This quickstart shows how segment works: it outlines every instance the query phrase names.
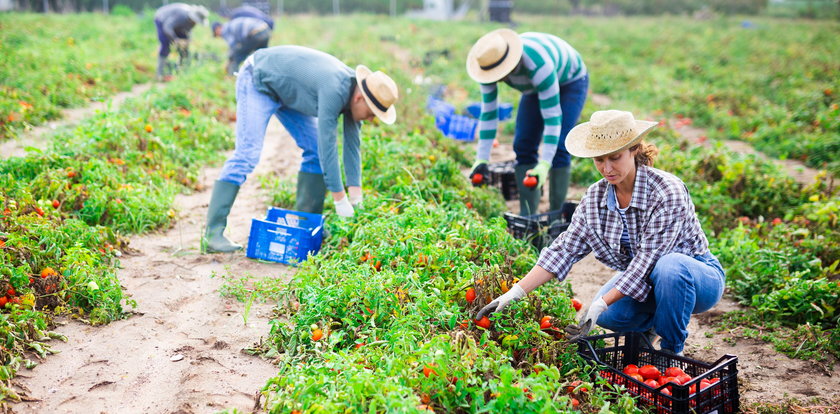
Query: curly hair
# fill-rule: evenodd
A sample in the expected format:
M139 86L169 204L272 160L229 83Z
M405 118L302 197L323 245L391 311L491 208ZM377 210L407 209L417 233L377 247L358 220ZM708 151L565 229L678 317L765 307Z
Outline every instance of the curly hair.
M641 165L653 166L655 158L659 154L659 150L654 144L650 144L644 141L640 141L639 143L629 148L630 152L638 150L635 155L635 163L637 167Z

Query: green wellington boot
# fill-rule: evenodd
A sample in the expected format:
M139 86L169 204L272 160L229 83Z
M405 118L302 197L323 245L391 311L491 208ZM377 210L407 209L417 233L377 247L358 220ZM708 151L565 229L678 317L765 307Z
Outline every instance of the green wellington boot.
M227 253L241 250L243 246L230 242L223 234L227 223L227 219L240 187L237 185L229 182L217 180L214 185L213 191L208 209L204 251L207 253L222 252Z
M298 174L295 210L297 211L318 214L322 214L324 205L324 199L327 191L323 176L323 174L300 172Z
M526 172L536 166L536 164L528 164L526 165L516 165L514 169L517 188L519 193L520 207L520 215L525 216L537 214L539 203L541 196L541 192L538 186L534 188L529 188L524 186L523 181L526 176Z
M550 211L560 210L565 202L570 181L571 167L562 167L560 168L553 168L549 170L549 193Z

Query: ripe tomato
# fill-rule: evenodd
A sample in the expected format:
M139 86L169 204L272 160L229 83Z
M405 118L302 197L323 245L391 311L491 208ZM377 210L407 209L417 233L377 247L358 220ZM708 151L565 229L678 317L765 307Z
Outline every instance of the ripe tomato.
M479 173L475 173L471 178L472 184L477 185L481 184L483 181L483 175Z
M632 374L629 376L639 382L644 383L644 379L640 374L636 373L634 374Z
M634 364L627 364L622 372L627 375L632 376L635 374L639 374L638 373L639 368Z
M315 329L311 331L313 332L312 333L311 337L313 341L317 341L321 339L323 336L323 331L320 329Z
M552 327L552 325L550 321L552 317L547 315L543 317L542 317L540 321L540 328L543 329L548 329Z
M680 382L678 383L681 385L683 385L691 381L692 379L692 377L686 374L681 374L676 377L676 380Z
M465 295L466 300L468 303L472 304L476 298L476 293L474 289L472 288L468 288Z
M582 304L579 300L575 299L573 299L572 298L571 303L574 308L576 312L581 310L582 306Z
M39 207L35 207L35 211L38 215L43 217L44 215L44 210Z
M60 202L57 200L53 200L52 203L53 208L58 209L60 206Z
M152 133L153 128L150 124L146 124L144 130L145 128L145 131L150 133L151 131Z
M665 388L661 390L662 395L670 396L672 395L670 390L667 388Z
M472 209L473 208L473 204L472 203L468 201L469 202L465 202L467 203L465 204L468 209Z
M657 388L661 385L654 379L649 379L643 382L645 383L645 384L652 388Z
M431 375L437 375L436 371L432 368L435 365L425 365L423 368L423 372L424 376L428 378Z
M491 325L491 322L487 316L483 316L480 320L475 320L476 325L480 327L485 329L489 329Z
M8 296L10 296L11 297L16 295L16 292L14 288L13 287L9 287L7 291Z
M5 307L8 301L6 297L4 296L0 296L0 308L1 308Z
M660 371L656 367L652 365L648 364L643 366L639 368L638 372L645 380L656 379L660 377L661 375Z
M571 400L571 404L573 408L577 408L579 406L580 402L576 398L572 398Z
M75 171L72 170L68 171L67 174L66 174L68 178L72 178L76 176L78 174Z
M681 368L675 367L671 367L667 368L664 375L670 377L677 377L682 374L686 374L685 373Z
M526 187L530 188L534 188L538 185L538 180L536 176L534 176L528 175L523 181L523 185Z

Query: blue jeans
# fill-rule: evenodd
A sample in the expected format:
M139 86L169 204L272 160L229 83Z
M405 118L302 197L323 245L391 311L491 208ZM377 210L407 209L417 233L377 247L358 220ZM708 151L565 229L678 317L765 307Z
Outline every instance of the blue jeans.
M300 171L310 173L323 174L318 156L317 139L317 119L286 107L281 103L258 91L254 85L252 65L248 63L240 69L236 85L237 113L236 130L236 145L234 153L225 163L220 175L219 180L241 185L256 166L260 158L267 126L272 115L276 116L303 151L303 159Z
M531 165L539 162L539 147L542 142L544 125L544 121L540 110L538 93L522 94L517 112L516 125L513 147L516 157L517 164ZM560 104L563 117L557 151L553 159L552 168L568 167L571 163L571 156L565 149L565 139L569 132L576 124L580 116L586 100L588 88L589 74L584 77L571 83L560 86Z
M643 332L653 327L661 339L660 348L672 350L677 353L682 351L688 334L687 328L691 315L707 311L719 301L724 291L725 279L724 271L715 256L710 253L694 257L672 252L660 258L650 275L653 290L645 302L639 302L629 297L625 297L612 304L599 317L597 323L601 327L618 332ZM595 299L601 297L611 289L621 274L619 273L602 287Z

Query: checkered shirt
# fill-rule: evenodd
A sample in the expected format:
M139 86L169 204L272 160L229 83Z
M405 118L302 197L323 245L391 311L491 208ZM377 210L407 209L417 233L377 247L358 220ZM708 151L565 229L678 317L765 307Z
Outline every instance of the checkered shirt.
M665 254L680 253L694 257L708 252L708 242L696 216L694 206L685 184L672 174L648 166L639 166L637 170L632 199L626 214L628 230L634 254L632 258L622 253L620 241L624 225L618 212L607 209L607 189L610 184L603 179L590 186L572 218L569 228L564 232L548 247L541 252L537 265L556 275L562 282L573 265L591 252L595 252L595 258L609 267L622 273L615 286L621 293L641 302L646 300L652 287L648 277L658 260Z

